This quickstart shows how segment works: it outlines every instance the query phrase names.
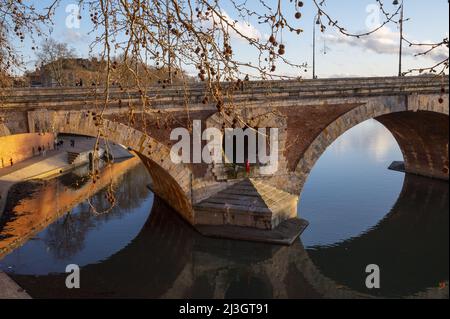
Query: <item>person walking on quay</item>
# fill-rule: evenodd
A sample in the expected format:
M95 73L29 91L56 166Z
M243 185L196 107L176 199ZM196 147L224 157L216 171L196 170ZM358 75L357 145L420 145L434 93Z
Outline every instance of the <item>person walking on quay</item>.
M14 162L13 164L13 160L14 159L10 158L10 165L13 166Z

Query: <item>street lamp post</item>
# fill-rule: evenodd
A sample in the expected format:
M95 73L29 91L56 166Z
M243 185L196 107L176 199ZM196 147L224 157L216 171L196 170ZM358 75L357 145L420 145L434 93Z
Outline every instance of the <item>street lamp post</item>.
M166 7L167 27L167 44L168 50L167 48L168 54L168 61L167 59L168 65L168 80L171 85L173 81L172 75L172 71L171 48L171 43L170 28L171 24L170 17L169 0L166 0Z
M318 13L314 18L313 31L313 79L316 79L316 26L320 24L319 15Z
M400 18L399 22L400 26L400 36L399 55L399 71L398 75L399 77L403 76L402 69L402 64L403 44L403 39L404 41L403 32L404 12L404 1L402 0L401 3L401 5L399 2L398 0L394 0L393 5L399 5L400 4L400 9L401 9L400 14Z

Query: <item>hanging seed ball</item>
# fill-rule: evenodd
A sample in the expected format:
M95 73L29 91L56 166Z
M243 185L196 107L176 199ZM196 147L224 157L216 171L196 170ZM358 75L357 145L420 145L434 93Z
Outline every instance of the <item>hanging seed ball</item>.
M273 44L277 41L276 40L274 36L275 35L271 35L269 39L269 42Z
M302 1L298 1L298 7L303 7L304 3Z
M295 17L296 19L300 19L302 15L300 12L296 12Z
M278 50L278 54L280 55L284 55L285 53L285 49L281 48Z

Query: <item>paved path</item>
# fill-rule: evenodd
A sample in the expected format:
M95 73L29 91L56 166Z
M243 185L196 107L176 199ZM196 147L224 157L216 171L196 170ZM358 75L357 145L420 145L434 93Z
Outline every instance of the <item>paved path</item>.
M58 139L64 141L63 146L59 150L47 151L45 156L37 156L18 163L13 166L0 169L0 217L3 213L7 198L9 189L16 183L28 180L49 177L71 169L75 166L69 164L67 152L74 152L81 153L91 151L95 146L95 138L79 136L63 136ZM116 159L134 157L125 148L113 143L108 144L110 151ZM100 141L100 148L106 148L104 141ZM75 145L73 148L70 144L71 139L75 141Z
M45 157L39 156L34 157L11 167L0 170L0 216L2 215L6 202L9 190L13 185L19 182L41 177L46 174L55 174L62 170L68 166L67 157L67 153L63 151L53 151L48 153Z
M24 290L13 281L9 276L2 272L0 272L0 299L31 299L31 297L27 294L25 290Z
M47 151L46 155L44 156L35 156L33 157L17 163L12 166L9 166L4 168L0 168L0 178L6 175L8 175L12 173L39 162L45 159L52 157L57 154L64 152L62 151Z
M59 149L70 152L74 152L81 153L93 150L95 146L96 139L91 137L77 136L71 136L61 135L57 140L64 141L63 147ZM112 153L113 157L117 159L122 158L129 158L133 157L125 148L112 142L108 142L108 146L110 153ZM99 147L106 150L106 143L102 138L99 143ZM74 147L70 146L70 142L72 139L75 143Z

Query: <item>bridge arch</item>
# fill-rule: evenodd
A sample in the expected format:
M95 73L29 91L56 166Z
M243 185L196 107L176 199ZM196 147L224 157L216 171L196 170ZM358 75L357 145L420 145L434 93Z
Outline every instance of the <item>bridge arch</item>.
M46 130L61 133L82 135L95 137L99 135L102 138L128 147L135 151L148 170L152 180L152 189L154 193L168 203L186 220L193 225L194 221L194 215L191 200L191 169L184 165L178 165L173 163L170 159L170 149L165 145L141 131L124 124L104 119L101 126L97 126L91 112L87 111L80 112L51 112L47 122L41 124L41 130L43 124Z
M251 129L264 128L268 134L271 128L278 128L279 149L284 149L287 138L287 120L285 116L271 108L267 109L250 107L248 108L235 109L231 114L217 112L210 116L206 121L206 126L209 128L215 128L220 130L224 133L224 128L232 128L245 130L251 128ZM222 163L214 163L210 165L214 174L218 180L225 180L229 178L228 173L226 169L226 165ZM280 166L286 164L286 159L283 152L279 152L279 156L278 161ZM259 167L249 174L253 177L259 177L264 175L260 172L263 170ZM223 150L225 155L225 135L223 138ZM235 165L240 166L240 170L244 171L244 165ZM248 155L248 150L245 150L243 154ZM268 135L265 138L269 141ZM225 158L223 160L225 163Z
M403 154L405 165L405 170L410 173L447 180L449 176L448 149L449 139L449 126L448 122L449 110L448 96L443 97L443 101L439 101L439 96L435 95L424 99L420 99L408 96L401 100L397 97L393 98L374 99L343 114L326 127L313 141L302 155L295 169L295 174L298 179L297 189L302 189L313 167L320 157L333 142L344 133L355 126L370 119L374 119L382 123L394 136Z

